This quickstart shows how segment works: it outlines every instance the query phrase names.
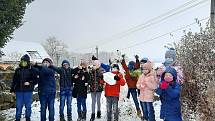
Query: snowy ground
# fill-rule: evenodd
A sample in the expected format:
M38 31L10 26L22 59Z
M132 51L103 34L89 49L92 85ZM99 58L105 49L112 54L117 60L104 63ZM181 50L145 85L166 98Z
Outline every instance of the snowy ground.
M141 121L139 117L136 116L136 111L133 102L131 98L129 99L126 98L127 88L126 86L121 89L121 97L119 103L120 116L119 119L121 121L126 121L124 120L131 121ZM34 102L32 105L32 121L39 121L40 119L40 106L39 102ZM7 119L4 120L6 121L13 121L15 116L15 109L13 108L14 109L9 109L4 111L0 111L0 114ZM101 119L97 119L94 121L106 121L106 100L103 93L102 97L102 101L101 99L102 105L101 109L102 113L102 117ZM163 121L159 119L160 109L160 103L159 101L155 101L154 104L155 111L156 121ZM90 118L91 112L91 98L90 94L88 94L87 103L87 110L88 108L87 115L87 120L91 119ZM76 120L77 118L77 110L76 103L77 105L76 99L73 99L72 105L73 113L73 120ZM55 106L55 117L56 121L59 121L59 99L56 99ZM23 116L24 118L24 109L23 111ZM26 121L23 119L22 119L22 121ZM65 113L66 115L66 111L65 109Z

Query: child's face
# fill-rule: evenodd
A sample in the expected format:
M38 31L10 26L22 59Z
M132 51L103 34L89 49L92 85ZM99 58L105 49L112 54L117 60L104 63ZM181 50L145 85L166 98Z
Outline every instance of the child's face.
M22 67L26 67L28 65L27 61L21 60L20 64Z
M168 82L172 82L173 80L173 75L170 73L165 73L164 80Z
M50 63L48 61L44 61L42 64L47 67L51 66L50 65Z
M66 70L67 69L70 67L69 64L65 63L64 62L63 66Z
M118 69L116 68L112 68L112 72L118 72Z
M142 69L144 75L147 75L150 71L147 69L143 67L143 71Z
M163 71L164 72L163 68L158 68L158 70L156 72L157 75L162 75Z

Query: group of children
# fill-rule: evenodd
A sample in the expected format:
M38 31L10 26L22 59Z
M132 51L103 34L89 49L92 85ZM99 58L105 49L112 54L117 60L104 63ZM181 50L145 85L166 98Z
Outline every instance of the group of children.
M23 105L25 105L26 109L25 117L26 121L30 121L31 115L31 111L32 93L36 84L38 84L38 93L40 101L41 111L41 121L46 121L46 110L49 109L49 121L54 121L55 109L54 107L56 91L56 84L55 73L60 74L60 110L59 112L61 121L65 121L64 110L65 102L67 106L67 120L72 121L72 110L71 105L72 101L72 97L77 99L77 103L78 121L82 121L86 120L87 110L86 102L88 90L90 91L92 102L92 112L90 121L94 121L96 117L101 119L101 95L104 90L107 103L107 121L119 121L119 115L118 104L120 92L120 87L127 84L128 90L127 98L130 98L130 94L132 96L138 116L144 121L155 121L155 117L153 104L154 94L156 93L160 96L161 106L160 118L166 121L182 121L180 106L180 92L182 79L177 75L178 71L174 68L175 58L175 54L173 50L169 50L166 55L165 67L160 67L155 70L153 68L152 62L146 58L139 60L139 56L135 56L136 62L130 61L128 65L126 63L124 54L122 57L121 64L126 73L124 74L120 73L119 64L115 63L115 64L106 65L100 62L97 58L93 57L93 67L89 69L87 63L83 61L75 68L70 68L70 63L66 60L63 61L61 67L55 67L51 59L46 58L42 61L42 65L34 64L30 64L30 58L28 55L24 55L21 59L19 67L15 71L15 72L11 88L11 92L16 94L16 121L20 121ZM110 73L108 78L106 73ZM97 113L95 109L97 103Z

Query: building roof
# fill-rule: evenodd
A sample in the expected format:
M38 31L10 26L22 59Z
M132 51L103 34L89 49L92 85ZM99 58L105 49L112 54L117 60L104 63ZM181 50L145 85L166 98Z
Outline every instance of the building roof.
M1 49L4 54L4 56L2 56L2 60L0 61L5 62L13 62L19 60L22 55L27 54L31 57L31 61L42 62L42 58L43 59L47 57L51 58L50 57L43 47L40 43L33 42L19 41L15 41L11 40L11 41L7 43L7 45L3 48Z

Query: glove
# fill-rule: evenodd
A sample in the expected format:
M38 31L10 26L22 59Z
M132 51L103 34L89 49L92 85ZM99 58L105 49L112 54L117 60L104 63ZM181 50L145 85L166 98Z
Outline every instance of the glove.
M123 60L125 58L125 54L123 54L122 56Z
M164 81L160 84L160 88L163 89L167 89L169 85L166 81Z
M139 59L139 56L137 55L135 55L135 59Z
M93 60L98 60L97 57L96 58L93 54L92 59Z
M121 78L117 75L115 75L114 78L114 80L119 81L120 79Z

